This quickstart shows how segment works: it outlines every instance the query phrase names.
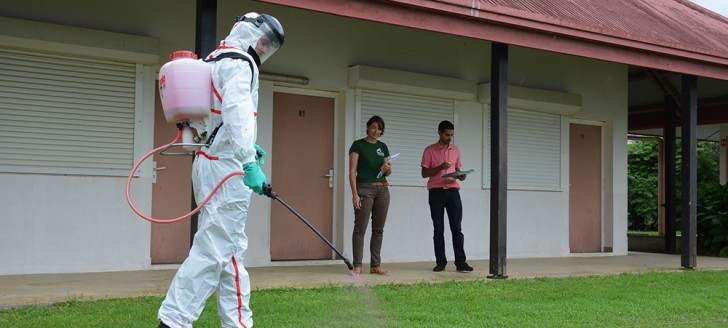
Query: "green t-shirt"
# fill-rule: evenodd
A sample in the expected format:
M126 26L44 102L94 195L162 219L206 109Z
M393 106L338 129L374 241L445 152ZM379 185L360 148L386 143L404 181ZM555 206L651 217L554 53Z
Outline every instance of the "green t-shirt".
M387 182L384 175L380 178L376 178L384 162L384 158L390 156L388 148L383 142L377 141L374 145L363 139L354 141L349 150L350 155L353 151L358 154L357 171L357 175L356 179L357 183Z

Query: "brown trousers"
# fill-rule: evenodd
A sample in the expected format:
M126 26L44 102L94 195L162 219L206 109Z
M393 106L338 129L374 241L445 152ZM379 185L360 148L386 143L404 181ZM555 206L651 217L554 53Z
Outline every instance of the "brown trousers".
M357 191L361 199L361 208L354 210L355 217L354 228L352 239L353 251L353 265L358 267L362 265L364 242L364 238L371 214L372 228L372 233L370 243L370 252L371 258L370 267L375 268L379 267L381 263L380 252L383 239L383 232L387 216L390 199L389 191L387 186L376 186L365 184L357 184Z

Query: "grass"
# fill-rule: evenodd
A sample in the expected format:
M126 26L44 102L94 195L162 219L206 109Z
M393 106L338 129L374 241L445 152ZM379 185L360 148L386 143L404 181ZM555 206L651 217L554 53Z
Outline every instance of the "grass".
M628 234L637 235L657 236L661 236L660 235L658 231L646 231L634 230L630 230L629 229ZM681 236L681 231L676 231L676 236Z
M640 235L655 236L659 236L659 232L657 231L647 231L633 230L629 230L628 233L628 235Z
M723 327L728 326L728 271L684 271L667 273L624 274L616 276L570 278L491 280L408 285L392 284L363 288L330 286L312 289L278 289L254 291L251 300L256 327ZM135 298L92 301L71 300L46 307L35 306L11 310L0 311L0 327L157 327L156 313L162 298L158 297ZM195 327L220 327L216 312L215 298L211 297Z

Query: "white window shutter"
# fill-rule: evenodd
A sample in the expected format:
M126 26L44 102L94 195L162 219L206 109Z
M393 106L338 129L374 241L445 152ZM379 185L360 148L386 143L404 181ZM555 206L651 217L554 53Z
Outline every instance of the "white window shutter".
M509 108L507 112L507 125L508 189L521 190L558 191L562 190L561 181L561 115L513 109ZM484 146L483 163L484 181L483 188L490 189L490 162L491 140L490 132L491 120L491 112L489 109L485 115L484 130Z
M0 172L74 175L127 176L133 161L136 64L86 59L0 49L0 130L5 135L0 146Z

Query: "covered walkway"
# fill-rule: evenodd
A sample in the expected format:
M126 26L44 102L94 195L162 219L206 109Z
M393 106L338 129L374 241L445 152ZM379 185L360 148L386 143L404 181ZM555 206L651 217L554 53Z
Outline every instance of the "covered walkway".
M9 308L34 304L49 304L70 299L86 300L157 295L164 295L177 267L156 267L147 271L33 275L14 275L0 276L0 308ZM543 277L559 277L639 273L658 271L681 271L680 255L657 254L632 252L628 256L588 255L564 258L508 259L507 272L509 279ZM289 287L296 288L307 288L328 285L357 285L342 261L326 261L322 262L309 262L304 265L299 262L279 266L250 268L252 290ZM467 280L486 279L488 275L488 260L468 261L476 269L470 273L459 273L454 271L454 265L450 264L443 273L431 272L434 262L384 263L382 267L390 271L390 276L379 276L363 273L360 281L366 285L396 283L439 282L453 280ZM696 270L728 270L728 258L698 257ZM368 272L366 264L363 271Z

